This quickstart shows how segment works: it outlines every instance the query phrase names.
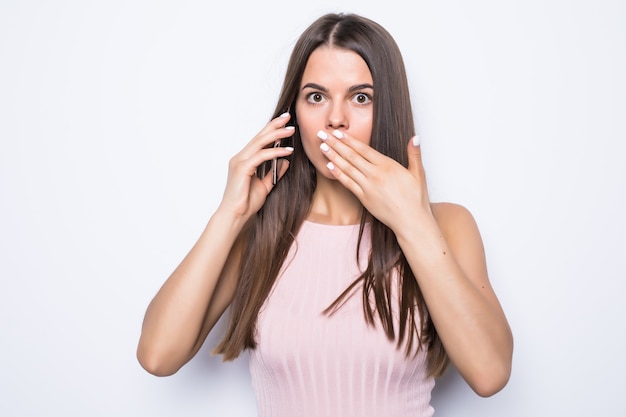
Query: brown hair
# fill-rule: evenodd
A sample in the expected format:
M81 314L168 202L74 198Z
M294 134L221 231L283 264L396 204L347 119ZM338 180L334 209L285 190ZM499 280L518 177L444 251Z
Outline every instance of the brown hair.
M312 52L320 46L332 46L354 51L364 59L372 75L375 93L372 132L370 144L373 148L408 167L407 141L415 133L407 79L401 54L393 38L382 26L368 19L352 14L328 14L321 17L305 30L296 43L289 61L282 90L274 113L274 117L288 109L293 109L305 67ZM238 286L231 305L231 318L224 338L216 349L227 360L235 359L244 348L256 348L255 333L258 314L272 287L298 231L309 211L316 182L315 170L302 149L300 133L292 110L292 122L296 125L290 167L269 195L264 205L251 221L241 262ZM359 236L360 243L366 222L371 224L372 249L366 270L325 312L331 315L358 284L362 284L363 305L365 320L375 326L377 316L389 340L397 340L398 347L405 343L407 355L425 348L427 352L429 374L440 375L447 366L448 358L427 311L426 305L414 275L399 246L392 230L363 210ZM392 271L397 271L399 300L392 300ZM395 301L399 307L398 324L395 329L392 306ZM374 306L370 301L373 293Z

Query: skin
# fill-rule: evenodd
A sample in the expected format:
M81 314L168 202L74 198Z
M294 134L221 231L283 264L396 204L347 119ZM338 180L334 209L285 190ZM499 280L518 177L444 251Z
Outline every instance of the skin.
M393 230L422 290L431 316L451 361L476 393L484 397L498 392L510 377L513 342L509 326L488 278L482 241L474 219L463 206L446 203L431 203L428 196L420 148L408 137L409 169L369 147L373 118L373 107L370 100L375 100L371 73L363 60L354 52L331 47L322 47L314 51L307 63L296 104L296 111L304 149L317 171L317 184L308 220L328 224L358 224L363 207ZM232 299L241 250L237 238L248 219L260 209L272 187L270 175L262 180L255 176L255 168L265 161L289 155L293 150L284 148L265 148L278 138L291 136L292 131L284 127L290 116L284 115L271 121L230 161L227 183L222 201L195 245L154 298L147 310L138 349L138 358L143 367L155 375L171 375L192 358ZM288 165L282 162L280 176L286 172Z
M328 101L323 139L324 155L331 164L317 170L324 174L318 185L327 183L328 174L353 195L354 199L333 199L331 194L338 186L327 186L319 192L313 202L313 209L322 207L326 218L332 218L332 213L343 213L334 219L339 224L349 211L356 217L362 204L373 215L393 230L421 288L434 324L452 362L475 392L482 396L493 395L505 385L510 375L513 343L509 326L488 278L482 240L472 215L462 206L446 203L434 204L429 201L420 149L412 139L408 141L409 164L408 169L371 148L362 127L355 127L355 120L362 121L361 109L354 107L351 101L345 99L348 86L369 82L367 65L357 54L340 49L324 48L311 56L308 76L312 79L323 78L332 74L333 82ZM322 125L324 112L316 113L305 121L313 126L313 117L319 117L317 125ZM351 78L356 74L360 74L360 78Z
M317 184L313 199L309 220L329 224L355 224L359 222L361 213L361 205L355 195L338 182L326 166L329 160L320 148L321 143L317 133L323 131L327 134L337 129L350 134L352 138L369 146L373 120L373 81L369 69L361 57L350 51L334 48L322 47L315 50L310 56L303 74L300 91L296 103L296 113L304 150L317 171Z

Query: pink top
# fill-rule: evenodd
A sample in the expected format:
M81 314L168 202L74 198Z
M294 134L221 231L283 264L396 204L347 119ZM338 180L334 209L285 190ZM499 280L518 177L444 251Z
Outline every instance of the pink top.
M253 386L256 393L259 416L264 417L368 417L433 416L434 410L430 405L431 391L434 386L434 379L426 375L425 354L406 357L405 349L397 349L395 342L388 340L379 323L376 328L366 325L362 307L361 287L332 317L321 313L361 274L355 258L359 225L333 226L305 221L294 243L273 289L260 312L257 325L257 348L250 352L250 368ZM365 266L372 241L366 232L361 247L361 267Z

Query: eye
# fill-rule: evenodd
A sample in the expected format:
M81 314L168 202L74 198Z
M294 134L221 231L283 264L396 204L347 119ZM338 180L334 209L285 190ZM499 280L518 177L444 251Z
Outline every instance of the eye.
M355 103L360 104L367 104L371 102L371 98L368 94L364 93L358 93L354 95L353 100Z
M311 102L312 103L320 103L324 101L325 99L324 95L318 92L313 92L315 93L310 93L307 97L307 101Z

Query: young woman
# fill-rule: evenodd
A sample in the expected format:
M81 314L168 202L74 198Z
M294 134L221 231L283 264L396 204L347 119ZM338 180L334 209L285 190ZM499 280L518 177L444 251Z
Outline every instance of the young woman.
M330 14L319 18L303 33L294 48L273 119L231 160L223 199L193 248L165 283L148 307L138 348L138 358L143 368L156 375L171 375L192 358L227 307L231 306L229 327L217 350L228 361L250 348L250 365L260 416L430 416L434 412L429 403L434 380L451 361L471 387L481 396L493 395L506 384L511 371L512 337L505 317L488 279L482 242L472 215L460 205L429 202L419 144L415 132L406 76L400 52L391 35L377 23L356 15ZM288 141L290 146L274 146Z

